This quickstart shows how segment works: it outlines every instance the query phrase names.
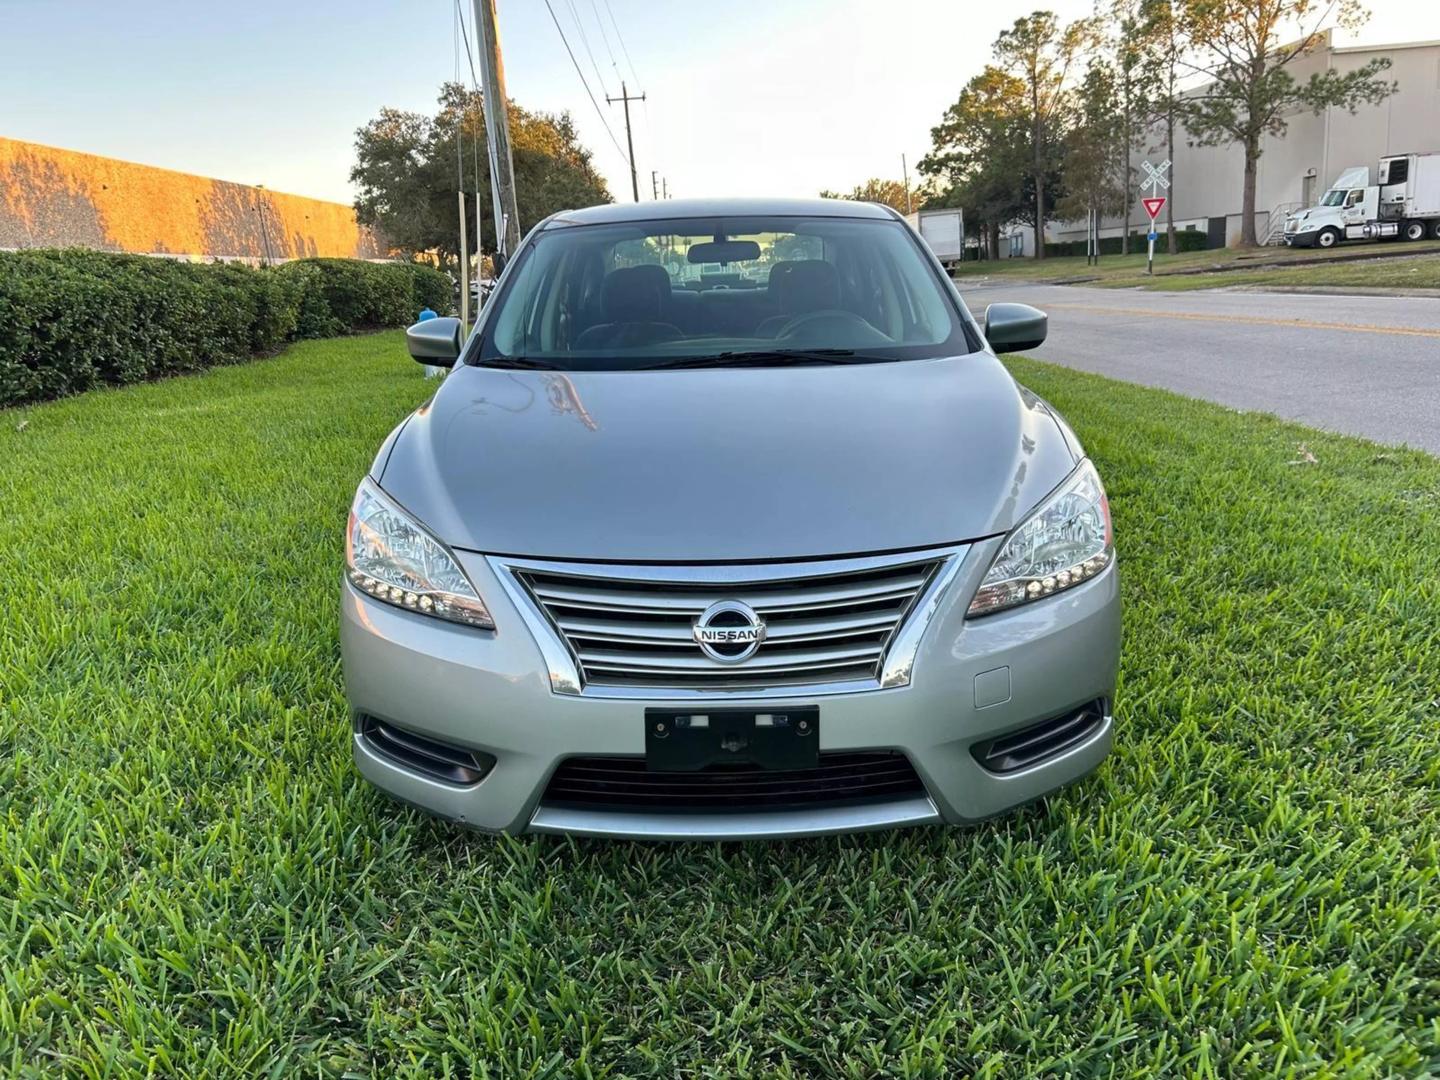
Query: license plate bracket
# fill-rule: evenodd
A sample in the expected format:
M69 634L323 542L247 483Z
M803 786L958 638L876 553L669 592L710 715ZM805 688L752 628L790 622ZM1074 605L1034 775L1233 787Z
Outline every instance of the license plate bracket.
M819 706L785 707L770 709L646 709L646 770L654 772L696 772L715 764L751 764L767 770L792 770L818 767Z

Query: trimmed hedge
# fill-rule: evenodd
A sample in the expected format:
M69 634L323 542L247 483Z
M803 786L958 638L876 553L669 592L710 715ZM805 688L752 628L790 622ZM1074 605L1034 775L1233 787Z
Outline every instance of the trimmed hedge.
M1206 250L1208 246L1207 232L1197 229L1176 229L1177 251L1182 252ZM1084 256L1086 252L1086 241L1080 240L1045 244L1046 256ZM1101 256L1121 254L1122 245L1120 236L1104 236L1099 243ZM1147 246L1147 232L1132 232L1130 248L1131 253L1144 252ZM1165 230L1161 227L1158 231L1160 235L1156 242L1157 255L1167 251Z
M426 305L444 313L451 308L451 282L442 272L419 265L335 259L302 260L273 269L255 269L237 264L199 264L145 256L70 249L0 252L0 407L48 399L105 385L118 385L234 363L271 353L290 340L406 325Z

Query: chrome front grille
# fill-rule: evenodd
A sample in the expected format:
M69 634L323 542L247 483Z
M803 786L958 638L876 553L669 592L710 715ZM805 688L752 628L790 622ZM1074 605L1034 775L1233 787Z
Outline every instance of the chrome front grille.
M887 661L899 638L959 564L960 552L947 549L878 557L758 566L627 566L494 560L510 591L544 623L539 633L551 632L568 656L574 671L555 671L561 664L551 655L552 686L558 691L627 696L631 693L756 691L803 692L821 685L837 692L908 683L908 658L886 682ZM704 611L718 601L739 601L750 606L765 622L765 639L753 656L735 664L709 658L695 641L693 627Z

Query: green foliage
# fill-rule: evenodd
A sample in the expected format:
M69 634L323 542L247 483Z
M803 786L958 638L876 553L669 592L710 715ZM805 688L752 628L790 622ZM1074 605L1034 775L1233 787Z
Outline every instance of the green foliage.
M359 221L378 228L392 245L407 252L442 251L452 260L458 250L457 179L462 170L466 179L470 253L479 241L488 252L497 250L492 195L486 160L486 133L481 95L453 82L443 85L434 117L388 107L356 133L356 161L349 174L359 190L355 205ZM522 233L553 212L612 201L603 179L598 175L569 115L532 112L510 102L509 115L517 202ZM473 236L475 166L480 165L479 186L483 239Z
M455 301L455 287L449 276L434 268L420 263L396 264L411 274L414 299L417 309L429 308L441 315L451 314Z
M0 407L61 396L103 385L119 385L243 361L273 352L295 337L322 336L408 324L426 303L444 314L451 308L449 278L429 267L344 260L310 260L273 269L253 269L239 264L201 264L151 257L71 249L0 252Z
M0 483L9 529L0 559L0 1067L5 1076L743 1077L1425 1077L1440 1068L1440 674L1440 465L1434 459L1016 358L1013 370L1066 414L1104 473L1115 518L1126 622L1114 753L1092 779L980 826L775 843L669 845L477 835L387 800L355 774L338 664L335 609L346 507L383 434L434 389L393 334L301 344L277 359L33 408L0 427ZM1292 466L1303 441L1318 463Z
M371 330L402 325L413 320L418 310L411 273L402 265L342 259L304 259L282 265L276 273L304 283L304 287L318 294L319 302L308 305L298 330L299 337L329 337L351 330Z
M1133 138L1133 125L1123 110L1125 80L1121 71L1102 56L1092 58L1074 95L1075 121L1064 136L1064 179L1067 195L1056 204L1057 215L1070 220L1082 220L1093 210L1104 216L1122 215L1131 196L1127 157Z
M847 194L828 190L819 192L822 198L841 199L885 205L903 214L922 206L931 193L923 187L907 192L906 186L901 180L872 178L858 185Z
M978 225L993 256L998 257L999 232L1011 222L1033 214L1033 204L1026 198L1026 178L1033 170L1026 146L1030 127L1024 82L995 67L989 66L972 78L932 131L932 150L917 165L922 174L933 178L945 188L944 194L926 205L964 208L968 220Z

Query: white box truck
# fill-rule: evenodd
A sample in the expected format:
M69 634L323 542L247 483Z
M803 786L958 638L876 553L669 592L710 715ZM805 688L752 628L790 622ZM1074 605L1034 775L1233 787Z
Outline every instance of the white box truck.
M1329 248L1342 241L1399 237L1413 241L1429 236L1440 239L1440 152L1433 153L1393 155L1380 159L1376 184L1370 185L1368 167L1352 167L1341 174L1316 206L1296 213L1285 222L1284 237L1288 246Z
M927 244L942 264L948 266L963 259L964 243L963 215L961 209L926 209L907 215L906 219Z

